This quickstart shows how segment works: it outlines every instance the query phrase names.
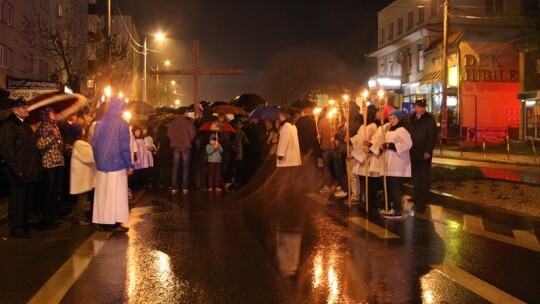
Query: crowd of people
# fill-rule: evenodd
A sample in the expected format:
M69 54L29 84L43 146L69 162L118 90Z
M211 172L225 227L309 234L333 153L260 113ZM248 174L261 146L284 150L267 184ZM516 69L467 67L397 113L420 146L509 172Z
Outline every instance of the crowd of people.
M277 182L292 188L288 191L319 191L323 194L349 199L363 209L369 207L374 212L399 216L402 210L401 187L405 178L412 176L414 188L414 201L419 204L429 202L429 180L432 154L438 132L433 117L425 111L425 100L416 101L416 113L405 125L401 110L368 106L362 114L359 107L350 102L348 112L340 111L333 117L330 107L317 114L309 107L304 109L280 108L278 118L259 119L238 117L230 121L227 114L214 115L210 106L205 104L200 118L193 120L184 109L179 109L171 120L164 120L157 124L131 124L122 117L127 103L119 97L112 97L106 105L94 111L83 111L70 116L66 121L56 122L54 108L46 107L38 109L41 123L35 131L28 121L28 105L23 99L9 100L12 112L8 118L0 123L0 152L3 170L10 185L9 210L10 236L21 238L30 238L29 215L34 211L40 212L43 227L53 228L59 225L63 219L61 207L71 206L74 222L81 225L98 224L100 231L128 231L122 224L129 222L129 200L132 190L150 187L186 194L195 189L219 194L221 191L260 186L254 180L264 181L269 175L277 173ZM382 205L381 190L387 198L388 205Z

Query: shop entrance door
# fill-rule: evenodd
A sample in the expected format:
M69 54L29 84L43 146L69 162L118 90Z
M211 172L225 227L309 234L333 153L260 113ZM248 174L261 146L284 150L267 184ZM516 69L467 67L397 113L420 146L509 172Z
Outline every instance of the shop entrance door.
M540 106L534 106L532 107L527 107L526 110L526 136L527 138L531 137L536 140L540 139Z

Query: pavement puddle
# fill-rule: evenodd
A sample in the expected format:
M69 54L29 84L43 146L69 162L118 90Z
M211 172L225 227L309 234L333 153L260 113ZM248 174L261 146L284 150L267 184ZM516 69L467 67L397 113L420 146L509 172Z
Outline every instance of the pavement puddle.
M395 234L384 228L378 225L371 222L367 219L362 217L357 216L349 217L349 221L367 231L373 234L382 239L398 239L401 237ZM307 193L306 196L322 205L329 205L334 204L333 202L324 197L319 194L315 193Z

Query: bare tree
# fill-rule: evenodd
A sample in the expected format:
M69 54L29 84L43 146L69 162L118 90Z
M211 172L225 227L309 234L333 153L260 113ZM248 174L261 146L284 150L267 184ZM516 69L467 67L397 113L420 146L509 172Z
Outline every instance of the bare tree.
M86 42L87 25L76 11L70 5L56 16L43 15L40 10L34 7L32 16L23 18L22 25L23 30L19 33L28 48L35 50L43 57L48 59L54 66L53 74L61 73L65 77L65 81L76 91L80 91L80 81L85 69L86 63L84 59Z

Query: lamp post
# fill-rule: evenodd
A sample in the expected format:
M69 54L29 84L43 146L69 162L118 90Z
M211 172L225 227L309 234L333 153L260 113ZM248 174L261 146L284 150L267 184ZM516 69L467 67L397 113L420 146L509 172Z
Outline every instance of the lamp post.
M144 60L143 67L143 75L144 79L143 84L143 101L147 102L147 59L148 53L147 40L148 36L144 38L143 49ZM162 41L165 37L163 33L159 33L154 36L158 41Z
M441 133L443 137L448 137L448 126L447 103L447 98L448 92L447 88L448 84L448 53L447 49L448 41L448 16L449 0L444 0L443 11L443 33L442 56L442 77L441 84L442 88L441 105Z

